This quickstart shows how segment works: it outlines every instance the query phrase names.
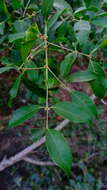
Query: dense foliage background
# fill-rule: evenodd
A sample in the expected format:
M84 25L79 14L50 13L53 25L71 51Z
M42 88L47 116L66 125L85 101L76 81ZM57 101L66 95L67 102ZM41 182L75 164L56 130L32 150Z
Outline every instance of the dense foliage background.
M46 134L46 144L34 151L31 155L34 159L38 159L44 161L49 161L52 159L60 168L53 166L39 166L30 164L22 161L6 169L0 173L0 190L34 190L38 189L43 190L107 190L107 161L106 157L107 153L107 131L106 127L107 99L106 95L107 87L106 71L107 69L106 57L107 53L107 0L101 0L47 0L1 0L0 3L0 137L1 141L0 146L0 161L6 156L10 157L36 141L41 137ZM63 134L52 129L65 119L69 119L70 123L63 129ZM65 136L68 142L65 142L64 138L61 134ZM69 178L65 175L69 173ZM47 128L51 128L49 131Z

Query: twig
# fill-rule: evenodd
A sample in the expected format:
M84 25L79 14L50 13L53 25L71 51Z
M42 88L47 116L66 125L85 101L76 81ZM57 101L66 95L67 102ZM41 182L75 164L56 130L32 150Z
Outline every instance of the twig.
M27 9L30 3L30 0L28 0L28 1L25 8L23 14L23 18L25 16Z
M38 165L41 166L55 166L56 164L50 161L41 161L30 158L26 156L26 157L23 158L23 160L32 164Z
M91 56L91 55L83 53L84 52L78 52L80 51L70 49L61 45L58 45L48 41L48 44L59 48L65 50L66 50L73 53L78 53L79 54L90 58Z
M48 69L50 72L54 77L62 86L62 88L63 88L69 92L71 92L71 89L66 86L67 85L63 83L63 81L58 78L48 66Z
M46 91L46 109L45 107L46 113L46 127L48 130L48 126L49 114L49 101L48 103L49 99L48 101L49 97L48 80L49 78L48 71L48 48L47 37L48 39L47 32L47 21L45 24L45 40L44 38L45 46L45 69L46 67L45 77Z
M39 147L43 144L45 143L45 137L40 138L37 142L36 142L26 148L20 152L16 154L17 155L11 157L8 159L7 160L6 155L0 163L0 171L2 171L6 168L11 166L16 163L22 160L23 160L24 156L25 157L34 150ZM63 121L54 129L59 130L60 130L66 126L69 122L70 121L66 119L66 120Z
M101 98L101 102L105 105L107 105L107 102L102 99Z

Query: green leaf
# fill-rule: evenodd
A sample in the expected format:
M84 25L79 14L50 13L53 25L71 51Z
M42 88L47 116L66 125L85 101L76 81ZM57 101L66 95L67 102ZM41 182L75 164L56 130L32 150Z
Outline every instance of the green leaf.
M36 23L34 24L29 28L27 29L29 30L25 31L25 41L28 42L26 41L36 40L38 37L40 33L39 29L37 24Z
M54 0L54 7L61 10L66 8L67 9L67 13L70 15L72 15L73 12L71 7L68 2L67 4L67 1L63 0L62 0Z
M5 22L1 22L0 25L0 34L3 35L4 34Z
M39 73L37 70L28 70L27 73L29 81L30 79L33 83L34 82L38 81ZM26 65L27 68L35 68L36 69L37 67L35 63L33 61L29 60L29 61Z
M106 38L104 39L103 39L99 46L100 48L104 48L107 47L107 38Z
M84 0L84 2L87 8L88 7L91 5L92 0Z
M89 113L90 117L90 118L95 119L96 118L98 114L97 115L97 110L96 106L93 102L90 97L85 94L85 93L77 91L75 91L71 93L70 94L72 98L72 102L74 102L78 104L82 107L82 109L88 113Z
M65 57L65 58L61 63L60 67L60 71L61 77L65 77L70 71L71 67L75 61L77 57L77 53L70 53L66 56Z
M22 7L22 4L20 0L12 0L12 5L13 9L18 9Z
M14 112L12 118L9 123L9 127L14 127L21 124L25 121L31 118L40 110L40 106L36 105L27 105L29 106L25 106L20 108L15 111Z
M6 17L10 17L11 16L9 12L6 4L6 0L0 0L0 11L2 12L6 12L4 13L8 16Z
M9 42L12 42L16 40L23 39L25 36L25 32L21 32L19 33L11 34L8 36Z
M21 49L20 49L23 62L25 62L27 57L29 54L31 50L35 45L36 41L34 40L26 42L22 45L21 44Z
M54 17L53 15L48 22L48 29L49 31L52 26L53 28L53 26L61 15L62 15L65 10L66 9L61 9L63 10L59 10L55 15L54 13Z
M102 68L100 63L92 60L90 60L89 67L90 72L91 72L96 75L101 77L105 77L105 74L103 68Z
M68 176L71 172L72 158L72 156L71 151L69 146L66 140L62 134L60 132L53 129L48 129L46 133L46 143L47 149L51 158L60 168L64 170L64 171Z
M75 123L92 123L92 118L86 110L82 109L81 104L78 102L63 102L59 103L53 106L54 111L59 115L70 120L71 121Z
M74 31L90 31L91 29L90 23L87 21L81 20L77 22L74 24Z
M76 33L77 40L78 40L80 44L85 44L87 42L91 28L91 26L89 22L87 21L81 20L77 22L74 24L74 30Z
M46 93L44 89L38 87L40 86L35 83L24 77L23 78L24 85L26 86L27 90L28 89L32 92L40 97L44 97L42 98L46 97Z
M13 67L0 67L0 74L10 70L11 69L13 69Z
M88 70L84 71L82 71L76 72L71 74L67 79L68 82L86 82L96 79L96 76Z
M92 23L98 26L105 28L107 28L107 18L105 17L99 17L97 18L93 20L92 19Z
M29 29L30 25L31 27L31 23L30 19L26 18L27 19L17 20L14 22L14 27L17 33L21 33L27 31L25 30Z
M45 18L46 18L50 15L48 14L50 13L53 6L54 0L42 0L43 4L42 2L42 13Z
M91 81L90 84L93 91L95 95L99 97L99 98L103 98L105 94L106 90L104 86L103 79L104 81L105 75L103 68L102 68L100 63L98 62L94 62L96 61L91 60L89 64L89 69L91 72L97 76L96 80Z
M89 31L83 30L78 32L77 31L76 36L77 40L81 45L85 45L87 43L89 36Z
M106 86L105 88L103 80L104 78L97 77L97 79L90 82L91 87L95 95L99 97L99 98L103 98L105 96L106 90Z
M23 74L19 75L19 76L14 83L10 91L10 94L12 98L15 98L17 95L19 87L21 80Z

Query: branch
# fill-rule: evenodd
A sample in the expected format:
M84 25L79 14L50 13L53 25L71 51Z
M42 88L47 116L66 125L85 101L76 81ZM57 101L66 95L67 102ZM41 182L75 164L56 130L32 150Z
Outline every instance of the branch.
M16 163L22 160L23 160L24 156L25 157L34 150L40 146L45 143L45 136L41 138L36 142L26 148L18 153L14 156L13 156L8 159L7 160L6 155L0 163L0 171L2 171L6 168L11 166ZM63 121L54 129L59 130L60 130L66 126L70 121L66 119L66 120Z
M41 161L30 158L26 156L26 157L23 158L24 161L37 165L42 166L55 166L56 164L50 161Z

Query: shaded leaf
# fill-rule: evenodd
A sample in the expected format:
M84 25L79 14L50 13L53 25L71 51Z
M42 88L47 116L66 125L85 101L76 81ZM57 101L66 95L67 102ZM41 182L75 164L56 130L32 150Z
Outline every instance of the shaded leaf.
M61 9L63 10L60 10L55 14L51 17L48 23L48 29L49 31L51 27L55 24L58 19L63 13L65 10L66 9Z
M25 121L31 118L40 110L40 106L36 105L27 105L29 106L25 106L18 109L13 112L12 118L9 123L9 127L14 127L21 124Z
M39 87L37 84L28 79L24 77L23 78L24 85L27 86L25 87L35 94L41 97L46 97L46 93L44 89L40 88Z
M102 68L100 63L92 60L90 60L89 67L90 72L91 72L96 75L101 77L105 77L105 74L103 68Z
M43 0L42 3L43 1L42 6L42 13L45 18L47 18L52 8L54 1L55 0Z
M4 72L9 71L11 69L13 69L13 67L0 67L0 74Z
M15 98L17 95L20 83L21 82L22 74L20 75L19 76L14 83L10 91L10 94L12 98Z
M100 78L98 77L97 79L90 82L91 87L95 95L99 97L99 98L103 98L104 97L106 92L106 88L103 81L104 78Z

